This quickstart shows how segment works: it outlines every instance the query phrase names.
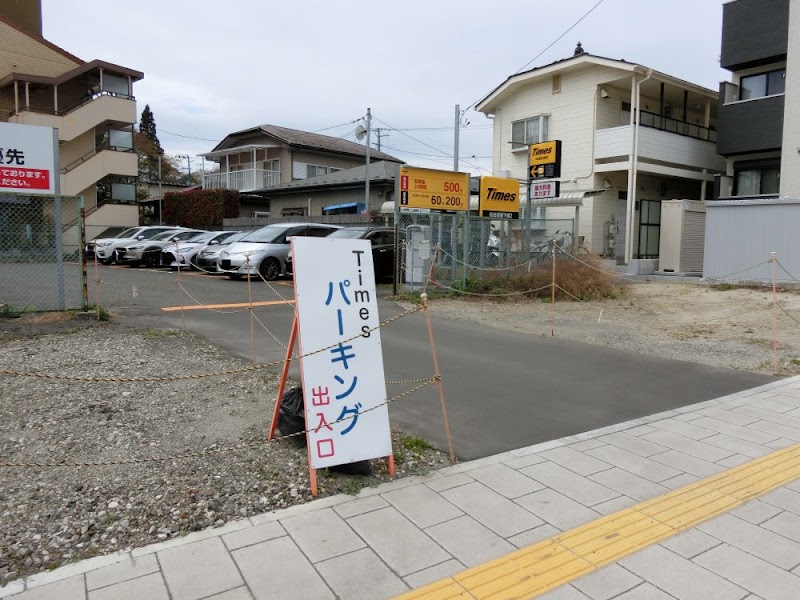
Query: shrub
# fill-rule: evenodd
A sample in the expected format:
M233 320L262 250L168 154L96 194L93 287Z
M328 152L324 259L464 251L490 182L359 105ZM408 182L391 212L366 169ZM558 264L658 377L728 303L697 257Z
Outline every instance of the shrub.
M584 264L567 257L558 258L556 265L556 300L571 300L578 299L583 301L600 298L615 298L624 292L624 281L602 268L598 257L580 257ZM467 277L464 291L492 296L502 300L517 297L510 295L525 292L523 296L531 298L551 299L552 261L533 266L528 272L528 265L521 266L516 270L484 273L484 277L479 279L473 275Z
M224 218L237 218L240 213L240 205L239 192L235 190L206 190L199 189L183 192L169 192L164 195L163 210L165 223L203 229L222 227Z

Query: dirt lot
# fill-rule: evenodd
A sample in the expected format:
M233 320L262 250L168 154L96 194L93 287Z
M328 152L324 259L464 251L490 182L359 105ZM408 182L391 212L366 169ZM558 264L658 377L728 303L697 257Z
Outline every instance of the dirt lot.
M568 302L518 301L437 299L432 302L432 314L479 322L486 325L540 335L550 335L553 329L557 337L669 358L765 373L774 373L773 337L777 340L779 375L800 374L800 292L779 290L774 311L777 336L773 336L773 297L771 289L737 289L715 288L689 283L644 282L628 284L620 297L589 302Z

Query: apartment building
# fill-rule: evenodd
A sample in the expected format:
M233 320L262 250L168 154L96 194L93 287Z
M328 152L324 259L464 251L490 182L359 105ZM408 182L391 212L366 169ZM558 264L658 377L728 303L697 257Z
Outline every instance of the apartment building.
M41 1L1 0L0 5L0 121L21 124L44 126L58 129L60 161L60 190L64 198L63 216L66 224L77 214L76 198L82 195L89 215L89 235L105 226L139 224L135 193L138 163L133 143L134 126L137 116L133 84L144 77L139 71L100 60L85 61L42 38Z
M726 172L717 179L714 199L705 203L707 213L704 270L704 277L711 280L770 283L774 270L777 281L796 283L800 276L800 247L797 242L800 229L800 2L796 0L734 0L723 4L722 39L720 65L731 73L731 81L721 83L717 151L726 158ZM778 265L770 263L774 251Z
M330 190L338 184L351 188L354 183L353 177L360 177L362 191L365 184L365 172L353 170L365 165L366 157L365 145L339 138L268 124L228 134L212 151L201 155L205 160L217 163L218 170L203 175L203 189L235 189L242 192L242 216L317 216L329 213L330 206L356 213L365 207L363 191L360 195L332 196ZM369 160L376 163L402 164L402 160L373 149ZM383 188L379 186L370 191L370 206L378 208L383 200ZM370 174L371 182L379 171L383 173L386 169L379 164Z
M703 200L712 196L714 175L725 172L725 162L716 152L718 93L639 64L592 55L584 50L579 42L572 57L510 76L475 107L493 119L493 169L496 174L506 174L521 181L522 207L527 205L528 144L558 139L563 143L559 198L532 199L532 219L575 218L578 238L587 249L622 263L647 259L652 272L658 264L661 224L661 201L671 199Z

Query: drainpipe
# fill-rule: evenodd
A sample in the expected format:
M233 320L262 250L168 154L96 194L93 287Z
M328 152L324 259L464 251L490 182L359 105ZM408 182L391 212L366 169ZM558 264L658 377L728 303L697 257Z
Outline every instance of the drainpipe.
M634 214L637 184L637 167L639 138L640 116L641 111L640 107L641 103L640 94L641 84L651 78L652 74L652 69L646 69L646 76L642 79L634 82L636 104L635 109L635 121L633 129L633 150L631 156L631 164L629 178L629 186L627 198L625 264L630 264L633 252L633 230Z
M704 120L703 122L706 129L709 130L710 126L710 119L711 107L710 100L706 99L705 107ZM707 195L707 188L708 182L704 179L701 184L701 193L700 200L705 202ZM709 171L707 169L703 169L703 174L705 174Z

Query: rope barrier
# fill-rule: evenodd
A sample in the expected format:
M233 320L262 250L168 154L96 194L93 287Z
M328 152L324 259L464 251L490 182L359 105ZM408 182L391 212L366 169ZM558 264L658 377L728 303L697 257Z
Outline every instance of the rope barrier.
M771 262L770 260L766 260L754 265L746 268L739 271L721 276L715 277L709 277L705 280L712 281L719 281L754 269L760 266L762 266Z
M799 320L788 312L781 304L777 303L776 302L776 306L787 316L794 321L799 325L800 325L800 320Z
M776 257L775 259L776 264L789 276L789 277L795 281L795 282L800 283L800 279L796 277L784 267L782 263Z
M156 377L139 376L135 377L86 377L36 372L27 372L8 369L0 369L0 375L23 376L45 379L68 381L82 381L99 383L128 382L161 382L199 379L219 376L239 374L244 372L260 370L285 363L287 359L283 359L261 364L216 372ZM423 309L419 306L415 306L393 317L380 321L378 325L368 330L368 332L375 331L391 323L416 313ZM290 360L302 359L337 347L340 341L329 346L300 355L292 356ZM344 343L358 339L366 332L362 332L340 342Z
M516 296L529 294L551 288L552 284L548 284L542 287L518 292L513 292L498 294L486 294L462 290L448 286L438 282L433 283L434 287L447 289L457 293L471 296L475 296L493 298Z
M619 274L615 272L602 269L582 260L560 248L557 248L559 252L567 257L592 269L598 272L614 277L625 280L632 281L639 283L646 283L639 279Z
M126 459L114 461L79 461L71 462L67 461L53 462L0 462L0 468L47 468L70 467L112 466L162 462L223 454L251 448L255 448L267 443L271 443L316 431L312 428L290 434L274 437L270 440L266 439L238 444L222 448L216 448L212 447L196 451L185 452L172 455ZM441 375L437 374L425 380L419 385L359 413L345 416L328 424L332 425L355 419L364 414L378 409L404 397L408 396L433 383L441 380Z

